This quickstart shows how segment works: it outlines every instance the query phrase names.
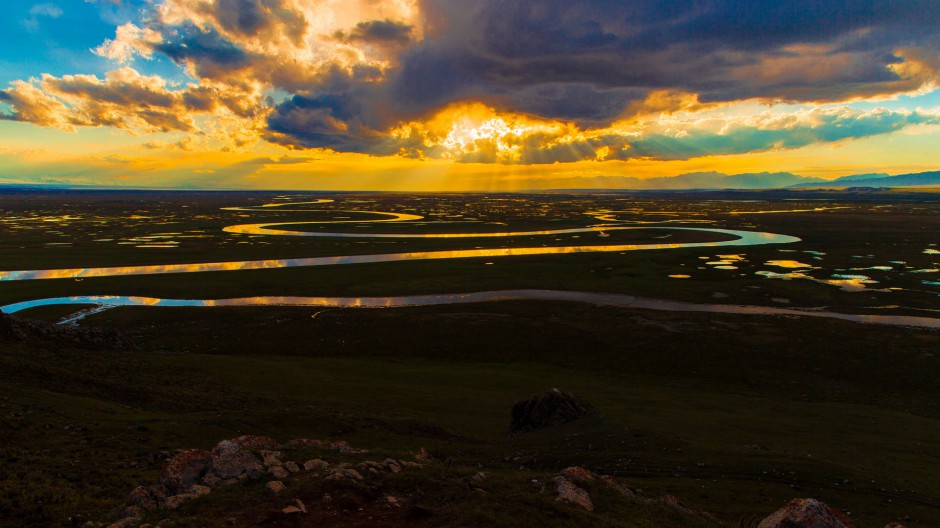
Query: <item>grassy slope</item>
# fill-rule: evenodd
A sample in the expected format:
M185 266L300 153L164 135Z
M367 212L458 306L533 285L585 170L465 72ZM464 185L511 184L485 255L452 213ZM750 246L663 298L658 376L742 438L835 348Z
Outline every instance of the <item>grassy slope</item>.
M204 447L240 433L261 433L279 437L340 438L400 457L423 445L451 461L447 470L456 478L480 464L507 482L496 502L509 520L525 510L518 501L530 477L542 479L570 463L613 474L653 495L671 493L734 524L740 516L767 514L792 496L813 496L852 511L864 526L879 526L896 517L910 516L926 527L940 520L940 484L931 464L940 454L936 404L932 401L938 369L925 352L936 349L937 333L921 332L895 350L890 372L881 353L859 352L854 343L834 348L830 339L799 354L773 341L803 324L797 321L600 311L577 305L545 307L510 303L439 311L427 309L327 312L311 322L308 310L221 309L196 313L120 310L108 315L137 334L144 350L124 353L17 345L3 347L4 444L16 447L5 452L2 512L8 524L55 523L74 513L98 519L136 484L155 481L161 462L150 458L161 450L190 446ZM604 421L513 438L504 436L511 402L555 385L584 396L606 415ZM256 339L247 347L217 336L231 335L232 325L251 326ZM743 327L764 347L730 339L721 328L728 324ZM600 510L601 518L640 522L652 513L641 507L632 514ZM539 321L570 315L571 323L548 335ZM828 327L831 335L849 337L858 326L837 322ZM886 343L902 339L897 329L867 335ZM518 472L519 462L504 462L504 454L522 452L527 470ZM571 522L569 509L548 524ZM478 517L470 510L458 514L471 525ZM607 342L581 339L608 333ZM699 344L698 354L689 354L691 340ZM447 341L421 328L453 336Z

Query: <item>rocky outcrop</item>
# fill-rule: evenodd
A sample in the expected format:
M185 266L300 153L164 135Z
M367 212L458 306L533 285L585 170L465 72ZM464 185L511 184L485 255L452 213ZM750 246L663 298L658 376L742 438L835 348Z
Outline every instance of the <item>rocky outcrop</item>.
M759 523L758 528L855 528L853 521L843 512L811 498L798 498L792 500L783 507L764 519Z
M208 470L212 457L208 451L196 449L190 449L179 453L170 460L160 476L160 485L163 489L167 497L185 493L193 486L201 482Z
M588 470L582 467L576 466L572 466L561 470L561 475L578 484L583 484L595 481L594 475Z
M238 484L242 480L262 478L266 473L275 478L265 483L264 489L274 498L290 488L283 480L302 471L299 463L285 459L286 455L279 443L271 437L245 435L221 441L208 451L199 449L180 450L168 460L157 485L139 486L130 492L126 501L127 506L112 525L123 528L137 527L146 512L159 509L174 510L199 497L211 493L214 486ZM354 466L347 462L331 465L327 460L311 459L302 465L315 478L324 472L323 481L363 481L383 474L398 473L407 468L423 468L421 463L388 458L381 462L366 460ZM292 447L315 447L345 454L361 454L369 451L354 448L344 441L329 442L320 440L300 439L287 443ZM306 514L308 508L297 498L293 503L280 510L286 514ZM99 523L91 523L95 526L104 527Z
M575 395L563 392L555 388L543 395L516 402L512 407L511 416L510 433L521 433L551 427L556 427L583 417L595 417L600 416L595 409L589 404Z
M571 503L581 507L588 511L594 511L594 504L588 492L584 489L579 487L563 476L555 476L552 480L556 485L557 501Z

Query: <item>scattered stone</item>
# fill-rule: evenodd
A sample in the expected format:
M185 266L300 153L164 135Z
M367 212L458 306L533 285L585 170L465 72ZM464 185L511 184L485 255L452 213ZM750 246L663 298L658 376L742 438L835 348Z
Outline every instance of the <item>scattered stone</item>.
M389 505L400 508L401 507L400 502L398 498L393 496L386 496L386 501Z
M855 528L853 521L843 512L811 498L801 499L797 498L792 500L783 507L760 522L757 528Z
M580 506L588 511L593 511L594 507L593 503L587 491L579 487L563 476L557 476L552 479L557 487L556 489L558 496L555 501L564 502L568 502Z
M267 491L273 494L277 494L284 490L286 487L282 482L278 481L270 481L266 483L265 488Z
M884 527L887 528L909 528L905 525L901 523L895 522L891 522Z
M295 506L300 509L303 513L307 513L307 509L304 503L299 499L294 499Z
M270 468L269 473L273 476L278 479L285 479L290 475L289 471L282 466L275 466Z
M261 455L264 466L269 468L276 466L282 466L283 464L280 459L283 455L283 453L279 451L262 450L258 453Z
M138 486L128 495L127 504L138 506L146 510L155 509L159 503L165 501L166 497L164 488L160 486Z
M160 477L160 484L169 496L185 493L190 487L198 483L205 474L213 457L207 451L196 449L189 449L182 452L171 458Z
M512 420L510 426L510 433L521 433L544 428L559 426L577 419L588 416L597 417L598 413L591 405L574 395L562 392L555 387L545 394L516 402L513 406L511 412Z
M323 480L340 480L347 479L361 481L365 479L357 470L346 468L334 468L330 474Z
M198 495L189 493L185 493L168 497L164 505L165 509L173 510L177 509L184 503L190 500L194 499L198 497Z
M323 460L319 459L312 459L305 462L303 466L304 470L309 471L315 470L324 469L329 467L329 463Z
M612 476L608 475L604 475L599 477L602 483L622 496L634 498L638 495L636 491L624 485L618 481Z
M472 477L471 478L473 481L480 482L487 480L488 476L488 474L482 471L477 473Z
M119 520L116 522L109 525L108 528L131 528L137 526L141 521L141 517L130 517Z
M563 469L560 474L575 483L582 484L595 481L594 475L588 470L582 467L573 466Z
M297 463L296 463L292 461L289 461L284 464L284 467L291 473L298 473L300 470L300 468Z
M421 461L427 461L431 460L431 456L427 449L422 446L415 455L415 459Z
M291 505L286 507L282 509L282 513L286 514L290 514L305 513L299 507Z
M194 485L190 490L191 493L195 495L200 496L208 494L212 491L210 487L198 485Z
M330 444L326 441L314 439L299 438L301 439L295 439L288 441L286 445L291 447L295 447L302 446L309 447L328 448Z
M408 461L399 461L399 464L404 468L420 469L424 467L424 465L422 464L417 463Z

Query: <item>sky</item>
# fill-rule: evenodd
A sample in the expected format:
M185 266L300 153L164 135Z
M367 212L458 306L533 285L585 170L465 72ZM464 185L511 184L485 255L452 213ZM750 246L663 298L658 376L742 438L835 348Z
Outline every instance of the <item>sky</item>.
M623 186L627 179L672 176L693 172L787 172L824 179L869 172L896 174L940 169L940 3L936 0L719 1L706 0L8 0L0 24L0 183L61 184L193 189L216 188L342 190L502 191Z

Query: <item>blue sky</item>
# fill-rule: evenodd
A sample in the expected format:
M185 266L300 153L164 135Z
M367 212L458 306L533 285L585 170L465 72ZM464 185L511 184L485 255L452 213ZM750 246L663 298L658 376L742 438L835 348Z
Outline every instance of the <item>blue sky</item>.
M921 148L940 138L940 2L929 0L694 2L687 0L478 0L470 3L445 0L19 0L7 3L0 32L0 179L18 181L81 174L84 182L114 184L133 179L189 186L223 180L229 185L352 186L330 170L370 175L368 181L399 189L409 177L425 186L437 173L441 188L468 184L535 187L542 172L547 186L556 177L666 176L686 171L788 170L809 175L835 176L856 172L898 172L935 169L940 159Z

